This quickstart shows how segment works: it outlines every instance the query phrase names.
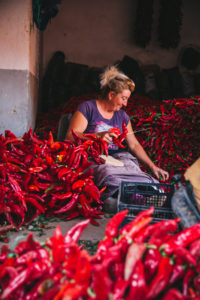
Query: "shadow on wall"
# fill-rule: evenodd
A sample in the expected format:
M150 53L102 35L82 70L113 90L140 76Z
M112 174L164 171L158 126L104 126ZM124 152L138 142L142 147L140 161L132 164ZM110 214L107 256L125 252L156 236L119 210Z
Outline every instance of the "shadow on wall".
M177 65L169 69L162 69L157 65L145 65L141 66L135 59L129 56L125 55L122 60L116 62L118 68L131 78L133 79L136 85L136 93L147 96L152 99L158 100L174 98L186 97L196 95L200 93L200 50L196 47L192 45L188 45L181 49L177 61ZM42 112L46 112L61 105L71 98L71 96L78 96L93 93L98 93L99 89L99 76L104 68L90 67L86 65L70 62L66 62L64 53L60 51L56 51L53 55L48 64L41 84L41 105L40 105Z

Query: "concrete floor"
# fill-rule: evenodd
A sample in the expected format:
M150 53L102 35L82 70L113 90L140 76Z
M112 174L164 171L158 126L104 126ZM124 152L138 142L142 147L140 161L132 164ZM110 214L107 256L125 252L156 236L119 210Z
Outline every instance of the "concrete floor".
M82 218L78 218L68 221L64 221L57 219L55 220L57 221L45 221L44 228L40 229L39 227L34 225L34 221L32 226L30 223L30 225L25 227L21 227L19 231L18 232L14 231L10 231L8 234L8 239L9 239L8 243L2 242L0 242L0 247L6 244L13 249L17 244L20 241L25 240L28 233L32 232L34 236L35 240L36 240L40 242L46 241L48 238L52 236L57 225L59 225L61 229L63 234L64 234L73 226L80 221L81 221L85 220ZM99 226L95 226L91 224L88 225L83 232L80 238L80 240L86 240L94 242L96 242L103 239L106 225L112 216L113 215L105 213L102 217L102 219L97 220L99 224ZM38 230L36 231L31 231L33 230Z

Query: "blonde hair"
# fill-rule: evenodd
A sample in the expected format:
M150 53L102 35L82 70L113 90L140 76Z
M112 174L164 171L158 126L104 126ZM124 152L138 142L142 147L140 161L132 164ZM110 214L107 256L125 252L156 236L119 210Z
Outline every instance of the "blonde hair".
M100 75L100 80L101 96L105 98L107 98L107 96L110 91L114 91L115 93L119 93L123 91L124 89L128 89L132 92L134 91L135 87L135 83L127 76L122 72L118 70L119 69L115 66L110 66L112 67L107 67L104 72Z

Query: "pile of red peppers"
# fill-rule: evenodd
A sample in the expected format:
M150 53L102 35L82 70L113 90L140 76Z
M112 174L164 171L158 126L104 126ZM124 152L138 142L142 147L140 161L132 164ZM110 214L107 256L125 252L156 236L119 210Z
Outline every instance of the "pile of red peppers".
M128 105L125 109L130 117L136 136L145 149L148 154L155 163L169 172L170 173L170 182L174 174L184 174L185 170L199 157L200 149L200 137L199 133L200 123L200 97L199 95L189 98L174 99L162 100L164 101L153 100L141 95L135 94L129 99ZM83 95L85 96L72 97L64 106L60 107L56 110L52 111L45 115L41 114L38 119L37 126L37 133L42 136L47 136L50 129L56 134L57 131L58 121L62 113L73 113L79 104L86 100L94 99L96 95ZM149 172L149 169L142 165L143 170Z
M0 135L0 235L10 229L14 228L18 229L21 225L28 224L40 214L45 214L45 216L57 216L67 220L80 216L90 219L94 225L99 225L95 219L101 218L103 202L100 200L100 196L104 189L99 190L95 184L93 178L93 171L90 167L94 162L101 163L99 155L103 153L108 154L107 143L100 138L91 134L81 139L73 132L75 142L67 140L60 142L54 141L52 133L50 131L48 139L39 139L37 135L30 130L21 138L17 138L14 134L9 131L5 131L5 136Z
M102 214L102 207L103 203L100 198L101 194L106 187L99 190L94 182L92 164L94 163L101 164L100 155L104 153L108 156L108 145L103 139L93 134L84 134L84 138L81 138L73 131L74 142L69 140L55 141L50 131L48 139L41 139L30 129L22 138L18 138L10 131L5 131L5 136L0 135L0 238L6 232L14 228L18 229L22 225L26 225L33 221L39 214L43 214L48 217L57 216L63 219L68 220L81 216L85 218L89 218L92 224L99 225L95 219L100 219ZM122 143L126 136L127 129L124 121L123 124L123 131L114 141L123 147Z
M83 244L78 245L78 241L82 232L89 223L88 219L78 223L63 235L58 225L52 237L42 243L35 241L31 233L12 250L5 245L0 250L0 299L15 300L15 299L32 300L37 299L52 300L90 300L94 299L101 300L145 300L149 299L178 300L200 299L200 223L196 224L181 231L178 227L179 219L165 220L155 223L150 222L155 208L151 207L140 213L129 223L121 225L127 214L127 210L119 211L107 224L105 230L105 238L98 243L96 252L92 255L88 253Z

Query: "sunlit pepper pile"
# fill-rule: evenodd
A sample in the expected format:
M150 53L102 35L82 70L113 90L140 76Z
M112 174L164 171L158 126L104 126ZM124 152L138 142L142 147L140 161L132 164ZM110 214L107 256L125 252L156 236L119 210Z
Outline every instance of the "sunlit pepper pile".
M191 165L199 156L200 150L200 136L199 132L200 124L200 96L196 96L191 98L164 100L161 102L151 100L146 97L134 94L129 101L126 110L130 117L132 122L133 128L137 137L145 149L148 154L157 165L169 171L170 175L170 181L175 172L176 173L183 174L187 167ZM52 111L45 115L40 115L38 121L37 130L39 134L43 135L48 134L48 130L51 129L56 135L58 123L60 115L64 113L73 113L76 109L79 103L90 99L94 99L96 95L85 95L87 96L72 97L64 106ZM150 172L145 166L141 166L146 171Z
M178 230L179 219L165 220L151 224L154 207L150 208L138 214L130 223L120 226L127 213L127 209L118 213L108 222L105 231L105 238L98 243L96 252L92 255L88 253L83 244L78 245L78 241L83 230L88 225L89 219L78 223L63 235L58 225L53 236L41 244L34 240L32 234L27 235L26 240L22 241L12 250L5 245L0 250L0 299L14 300L19 299L27 300L42 299L57 300L61 299L76 300L94 299L101 300L131 300L160 299L164 300L179 299L200 299L200 223L194 225L183 230Z

